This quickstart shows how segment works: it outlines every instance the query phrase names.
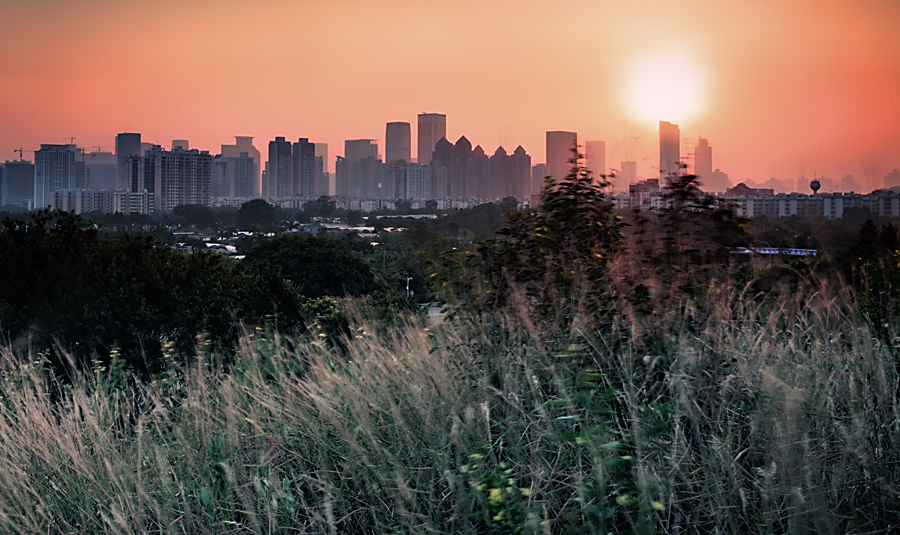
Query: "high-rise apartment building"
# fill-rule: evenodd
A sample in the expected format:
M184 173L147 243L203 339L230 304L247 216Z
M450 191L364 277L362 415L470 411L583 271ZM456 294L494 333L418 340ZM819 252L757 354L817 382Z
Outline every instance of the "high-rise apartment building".
M305 198L315 198L320 195L316 190L317 182L315 144L309 142L308 138L299 138L298 142L293 144L293 149L292 162L293 170L292 174L293 178L292 196L299 196Z
M315 143L317 182L316 190L319 196L330 195L332 190L330 176L330 163L328 155L328 143Z
M629 185L634 184L638 182L638 166L636 161L621 161L620 165L621 167L620 171L618 174L617 181L623 188L627 189Z
M283 137L276 137L275 140L269 142L266 180L264 196L269 198L292 197L293 173L293 166L292 159L293 149L292 144Z
M446 115L434 113L420 113L418 117L417 161L419 164L426 165L431 163L433 153L436 145L439 140L446 137Z
M680 145L680 131L678 125L665 121L660 121L659 126L659 135L660 177L666 177L670 175L681 175Z
M361 199L390 198L392 188L387 184L389 172L378 156L377 140L371 139L345 140L344 157L339 157L336 166L335 194L344 197Z
M546 162L549 167L550 176L556 181L563 180L570 171L572 167L571 161L575 156L577 149L577 133L565 131L548 131L546 134Z
M53 192L64 189L74 189L77 183L76 162L75 163L76 148L74 144L61 145L53 144L42 144L41 149L35 152L34 199L34 209L42 209L50 206L50 197Z
M221 155L229 160L226 169L227 175L225 179L228 185L228 190L233 192L236 197L251 197L259 195L261 190L260 181L260 171L262 163L260 151L253 144L253 136L235 136L235 144L231 145L225 144L221 145ZM249 170L249 178L253 187L252 192L246 195L239 195L235 192L239 189L246 193L246 188L248 176L246 166L241 167L241 171L245 173L239 180L237 176L238 168L235 161L243 152L254 161L253 169ZM240 179L241 187L236 184Z
M116 136L115 145L115 151L117 163L117 168L116 189L127 189L131 180L126 171L126 161L129 157L138 156L142 156L143 152L140 133L121 133Z
M411 162L411 128L409 122L390 122L386 125L385 148L385 163L389 163L397 161Z
M180 205L194 205L210 206L213 169L213 156L206 151L176 149L172 151L167 151L156 145L145 152L143 156L129 157L126 161L127 170L131 181L129 189L134 192L147 192L153 194L154 212L168 212Z
M608 174L608 170L606 166L606 145L605 141L585 141L585 165L595 176Z
M715 184L711 182L713 170L712 157L712 149L707 139L700 137L697 144L694 149L694 167L693 172L700 184L701 189L705 191L720 191L724 192L724 190L711 189Z
M240 153L234 160L234 172L233 197L250 198L258 195L258 169L257 158L255 158L245 151Z
M86 188L101 190L106 189L116 189L117 185L118 162L115 154L101 151L84 154L84 162L86 170Z
M32 162L22 159L6 162L0 166L0 194L2 198L0 204L19 206L32 209L34 199L34 183L35 175L34 166Z

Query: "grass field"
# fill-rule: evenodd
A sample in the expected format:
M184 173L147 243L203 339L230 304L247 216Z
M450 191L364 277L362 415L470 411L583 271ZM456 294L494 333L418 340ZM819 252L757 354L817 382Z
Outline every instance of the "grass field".
M115 362L64 384L46 376L40 355L3 354L0 435L0 532L22 533L888 533L900 526L900 338L879 339L845 292L819 284L757 297L724 284L714 286L694 306L687 301L665 313L639 314L624 307L607 323L579 313L562 321L535 318L521 298L519 306L476 316L460 312L432 329L413 319L387 332L358 320L343 352L332 349L323 334L290 341L264 329L246 334L230 367L202 351L190 369L172 369L151 384L137 384Z

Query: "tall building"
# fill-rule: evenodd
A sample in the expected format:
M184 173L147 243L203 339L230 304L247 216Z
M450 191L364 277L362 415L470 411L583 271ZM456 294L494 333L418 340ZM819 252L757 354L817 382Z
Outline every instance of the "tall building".
M118 162L115 154L106 152L91 152L84 155L84 160L86 171L86 187L90 189L95 189L99 190L108 189L116 189L117 185Z
M680 131L678 125L665 121L660 121L659 126L659 135L660 177L666 177L672 174L677 175L681 174L680 145Z
M0 193L3 197L0 204L19 206L32 209L34 199L34 183L35 175L34 166L32 162L22 159L6 162L0 166Z
M174 139L172 142L172 151L179 149L186 150L190 150L189 144L189 140L183 139Z
M140 133L121 133L116 136L115 145L115 151L117 162L117 168L116 189L127 189L131 179L127 176L126 165L126 161L129 157L136 156L142 156L143 152Z
M390 198L392 192L388 183L388 171L378 156L378 149L376 140L372 139L345 140L344 157L339 157L336 164L335 194L339 196L359 199Z
M719 169L715 169L711 174L705 191L716 192L725 192L731 185L727 174ZM808 187L808 182L806 184Z
M268 157L265 189L262 196L270 198L289 197L293 196L291 189L293 184L293 166L292 159L293 149L292 144L283 137L276 137L275 140L269 142L268 151Z
M385 147L385 163L397 161L411 162L411 128L409 122L390 122L386 124Z
M213 156L206 151L176 149L172 151L167 151L156 145L145 152L144 156L134 156L127 159L126 163L131 182L129 189L133 192L145 192L153 194L153 212L168 212L180 205L195 205L210 206L213 169Z
M609 173L606 164L606 145L605 141L585 141L585 167L591 171L594 176L605 175Z
M240 153L234 160L234 170L233 197L250 198L258 195L258 168L257 160L246 151Z
M260 181L260 171L262 163L260 151L253 144L253 136L235 136L235 144L231 145L225 144L221 144L221 155L229 160L226 170L227 174L226 179L229 191L235 191L234 195L240 197L251 197L259 195L261 190ZM245 164L240 170L245 173L240 179L242 185L238 187L237 183L239 179L236 174L238 170L235 159L241 156L244 153L253 160L253 169L249 170L249 178L253 186L252 194L244 195L238 195L235 190L239 189L243 192L247 192L246 187L248 177L246 174L247 170Z
M297 196L305 198L316 198L320 195L316 190L317 182L315 144L309 142L308 138L299 138L298 142L293 144L292 164L293 168L292 174L293 178L292 196Z
M700 184L701 189L705 191L720 191L724 192L724 190L712 189L713 187L719 185L712 182L713 165L712 162L712 149L707 139L700 137L697 144L694 149L694 167L693 172Z
M328 195L332 195L332 187L330 177L330 162L328 156L328 143L315 143L316 164L317 180L318 180L316 190L319 196Z
M616 181L623 187L628 188L629 185L634 184L638 182L637 161L622 161L620 164L621 168Z
M34 208L39 209L47 208L51 203L51 194L56 191L64 189L74 189L77 183L76 164L75 160L76 148L74 144L61 145L53 144L42 144L41 149L35 152L34 199Z
M565 178L571 170L573 165L571 161L575 156L577 149L577 133L565 131L546 131L546 162L549 167L550 175L554 181L559 181Z
M446 137L446 115L434 113L420 113L418 117L417 161L417 163L424 165L430 164L432 159L432 155L436 145L439 140Z

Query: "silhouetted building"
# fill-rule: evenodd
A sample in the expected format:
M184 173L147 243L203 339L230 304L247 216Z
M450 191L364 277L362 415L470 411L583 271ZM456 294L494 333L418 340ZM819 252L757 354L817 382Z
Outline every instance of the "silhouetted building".
M328 143L315 143L317 182L316 191L321 192L320 195L332 195L333 192L330 179L330 171L329 167L330 163L328 157Z
M299 138L298 142L294 143L292 160L293 170L293 179L292 196L298 196L304 198L317 198L323 194L316 191L317 182L315 145L309 142L308 138Z
M34 185L35 175L35 168L32 162L21 159L13 161L7 161L0 166L0 194L2 198L0 205L11 205L24 207L29 209L33 208L35 189Z
M232 197L249 198L257 196L258 182L258 167L257 160L247 152L241 152L234 160L234 176Z
M681 165L680 154L680 131L678 125L665 121L660 121L659 126L659 137L660 177L666 177L671 174L680 175L682 171L680 165Z
M213 169L213 156L206 151L176 149L168 152L155 144L143 156L127 158L126 162L130 183L130 191L138 193L145 192L153 194L153 212L170 212L175 206L192 204L210 206Z
M575 156L577 148L577 134L574 132L560 131L546 131L546 162L549 167L550 176L557 182L563 179L571 170L573 165L571 161Z
M585 167L592 172L595 177L608 174L609 171L606 165L606 145L605 141L585 141Z
M386 125L385 148L385 163L389 163L397 161L411 162L411 131L410 124L406 122L390 122Z
M728 177L728 174L716 168L711 174L710 178L704 189L706 191L718 193L726 191L731 185Z
M338 157L336 164L336 173L335 194L338 196L359 199L391 198L391 189L387 183L389 173L382 161L378 157L378 149L376 140L370 139L345 140L345 157Z
M115 151L117 163L117 170L116 189L126 189L130 181L126 169L126 159L133 156L142 156L145 149L142 146L140 133L121 133L116 136L115 145Z
M174 139L172 142L172 150L174 151L178 149L189 150L190 148L189 140L183 139Z
M117 188L117 173L118 171L116 154L105 152L91 152L84 155L84 162L86 170L86 187L92 189L101 190Z
M434 113L420 113L418 117L417 161L417 163L424 165L430 164L432 159L432 155L438 141L446 136L446 115Z
M629 186L638 182L637 161L622 161L620 164L621 168L617 178L617 182L622 185L623 189Z
M900 171L897 170L899 169L895 169L891 172L886 174L884 178L884 188L891 188L900 187Z
M545 163L533 164L531 171L531 196L539 195L542 192L545 182L550 175L549 166Z
M266 180L264 196L270 198L291 197L293 183L292 144L283 137L276 137L275 140L269 142L268 151L268 160L266 170Z
M221 155L229 160L226 169L227 174L225 178L230 195L238 197L253 197L259 195L261 190L260 181L261 153L253 144L253 136L235 136L235 145L221 144ZM244 173L239 179L237 175L238 167L235 160L244 153L253 160L253 169L249 170L249 178L253 187L252 192L246 195L238 195L237 191L246 192L248 177L246 173L246 163L240 168ZM241 185L237 186L240 180Z
M34 207L39 210L50 206L50 197L53 192L63 189L72 189L76 187L77 179L75 160L76 148L74 144L61 145L53 144L42 144L41 149L35 152L34 177Z
M712 149L707 139L700 137L694 149L694 167L693 172L700 184L701 189L705 191L724 191L724 189L716 190L712 181L712 174L713 170L712 163Z
M414 163L406 163L401 160L396 160L395 162L388 164L390 176L389 182L393 188L391 197L396 199L427 200L435 198L433 191L433 180L432 167Z

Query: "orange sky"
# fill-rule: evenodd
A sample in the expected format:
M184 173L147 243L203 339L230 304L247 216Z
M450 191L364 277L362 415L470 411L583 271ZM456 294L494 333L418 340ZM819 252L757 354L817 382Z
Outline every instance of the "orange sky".
M701 131L713 147L713 163L735 182L750 179L761 183L773 176L796 183L800 168L836 179L850 173L868 189L879 186L885 173L900 166L900 5L896 0L704 1L511 1L211 0L29 0L3 5L0 53L0 161L17 157L12 150L24 147L28 159L41 143L61 143L70 135L90 151L95 144L111 151L116 132L139 131L145 140L169 146L173 138L189 138L192 147L216 152L235 135L255 135L255 144L265 155L267 142L277 135L329 143L330 156L342 154L344 138L383 138L386 121L415 121L418 112L440 112L448 115L448 138L464 135L491 154L500 143L509 150L522 143L536 163L544 161L544 133L548 130L577 130L580 140L606 140L609 167L626 158L641 161L640 175L649 176L658 164L656 122L637 117L627 104L628 72L645 56L676 50L703 71L707 84L702 113L679 121L683 137L696 138Z

